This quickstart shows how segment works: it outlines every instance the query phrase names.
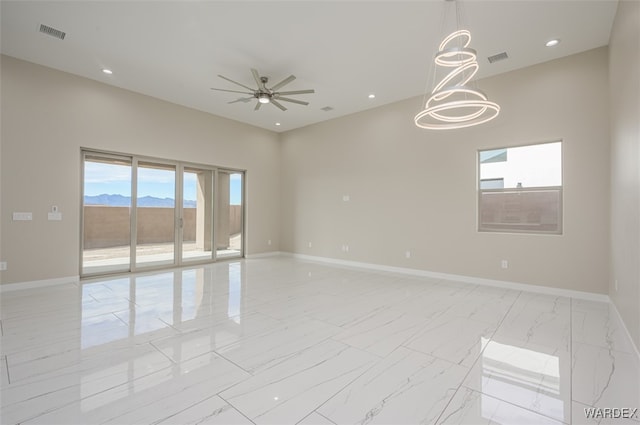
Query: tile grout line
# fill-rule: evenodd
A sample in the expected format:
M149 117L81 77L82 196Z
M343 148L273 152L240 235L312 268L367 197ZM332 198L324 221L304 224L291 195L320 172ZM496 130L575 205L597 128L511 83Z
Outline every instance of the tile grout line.
M314 413L314 412L322 417L326 419L330 422L337 425L336 422L335 422L321 413L316 410L315 410L310 413L310 414Z
M256 375L242 367L238 364L230 359L219 352L215 350L213 350L209 353L212 353L229 362L243 371L249 374L251 378L252 377ZM231 388L236 385L242 381L239 382L230 386L224 390L222 391L226 391L226 390ZM198 356L197 356L193 358L200 357Z
M332 424L337 425L334 421L328 418L327 417L316 410L312 410L312 411L308 413L308 414L298 421L297 420L296 425L301 423L310 416L315 413L328 421Z
M482 356L482 354L486 348L486 346L481 348L482 349L479 355L470 367L451 397L442 410L437 418L435 423L438 423L456 395L460 390L473 369ZM495 335L504 322L504 321L521 295L522 295L523 291L519 291L518 296L514 299L509 308L500 321L496 327L487 345L492 341ZM501 401L505 400L497 399Z
M157 347L153 342L154 341L149 341L146 343L153 347L156 351L164 357L168 359L173 365L178 365L179 363L174 360Z
M10 385L11 384L11 380L10 375L8 361L8 355L5 355L4 358L6 371L8 384Z
M229 406L239 413L241 415L251 422L253 424L255 424L256 423L230 402L220 395L222 391L215 395L220 398L222 400Z
M320 413L318 410L333 398L361 377L368 372L398 349L400 347L396 347L389 355L380 358L373 362L370 367L364 369L363 372L358 375L353 379L340 388L336 390L333 394L329 395L327 399L321 403L310 412L309 414L316 412L333 423L335 423L333 420Z

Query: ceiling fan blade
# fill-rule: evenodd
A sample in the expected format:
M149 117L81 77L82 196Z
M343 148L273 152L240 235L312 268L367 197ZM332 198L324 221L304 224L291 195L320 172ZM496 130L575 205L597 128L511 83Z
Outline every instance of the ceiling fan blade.
M219 77L230 82L245 88L249 90L254 91L254 89L245 85L230 79L222 75L218 74L218 78Z
M260 76L257 70L252 68L251 71L254 78L258 87L264 90L266 90L266 88L261 80Z
M280 92L277 94L283 95L302 94L306 94L315 93L315 90L311 89L307 90L300 90L294 91Z
M221 91L228 92L236 93L247 94L253 95L255 93L251 92L246 92L231 90L225 89L211 88L211 90Z
M284 106L274 99L272 98L270 101L273 105L277 107L283 111L285 111L288 109L284 107Z
M270 89L274 91L283 86L290 83L291 82L297 78L293 75L290 75L290 76L286 78L277 84Z
M253 97L249 97L245 98L240 98L230 102L226 102L229 104L240 102L246 103L255 98Z
M302 101L294 99L288 98L278 97L278 101L283 101L288 102L295 103L303 105L307 105L310 103L308 102Z
M255 105L254 111L255 111L259 110L262 104L263 103L257 102L256 107Z

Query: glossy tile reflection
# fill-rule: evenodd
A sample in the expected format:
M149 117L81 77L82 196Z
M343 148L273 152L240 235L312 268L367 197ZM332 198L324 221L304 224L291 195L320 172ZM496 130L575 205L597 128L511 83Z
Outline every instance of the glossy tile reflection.
M464 386L558 421L570 423L571 381L571 366L569 353L555 348L549 348L529 343L521 344L512 340L496 340L488 342L483 352L464 382Z
M281 257L240 261L3 293L0 302L0 422L6 424L341 424L346 423L383 424L606 424L612 421L585 418L585 409L612 407L640 408L640 371L633 347L608 304L432 279L328 266ZM635 417L617 423L640 423Z

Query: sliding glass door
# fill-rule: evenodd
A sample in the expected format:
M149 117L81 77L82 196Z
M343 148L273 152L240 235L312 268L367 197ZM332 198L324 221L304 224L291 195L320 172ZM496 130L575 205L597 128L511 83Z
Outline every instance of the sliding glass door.
M83 200L83 212L82 216L83 232L81 243L81 274L110 273L126 271L130 270L131 248L131 202L132 180L132 159L128 157L103 154L85 154L83 164Z
M183 221L182 234L182 262L189 262L213 259L213 218L214 199L213 170L188 166L184 166L183 171L183 202L182 217Z
M244 191L243 186L244 176L243 172L228 170L218 170L217 192L218 200L218 216L216 238L217 244L217 258L226 258L239 257L243 256L243 244L244 212L243 205Z
M244 219L244 172L170 161L86 151L83 156L81 276L85 276L169 267L183 264L212 261L218 258L234 258L243 256Z
M136 179L136 238L135 263L137 268L150 267L175 264L176 214L176 165L139 161L136 168L137 172Z

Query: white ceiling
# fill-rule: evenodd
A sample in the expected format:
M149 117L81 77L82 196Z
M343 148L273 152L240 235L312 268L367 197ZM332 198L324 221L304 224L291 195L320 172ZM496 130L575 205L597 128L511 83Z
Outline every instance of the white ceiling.
M275 131L284 131L420 95L426 91L433 55L443 36L455 28L455 3L442 0L408 1L332 1L328 0L250 1L57 1L1 0L1 52L8 55L193 108ZM460 4L462 25L472 32L471 47L477 49L480 66L478 77L490 76L594 48L607 45L618 0L527 0L495 1L469 0ZM311 102L309 106L286 103L287 112L268 104L254 112L255 102L227 104L242 95L213 91L209 88L242 89L216 76L220 74L249 86L255 86L249 68L256 68L274 83L292 74L298 78L281 90L315 89L316 93L291 97ZM62 41L38 32L41 23L66 32L66 38ZM505 51L509 54L509 60L489 64L486 57ZM563 41L553 49L543 45L549 38L559 38ZM102 74L102 68L113 69L113 75ZM327 105L335 109L329 112L321 111ZM377 94L374 100L367 98L370 93Z

